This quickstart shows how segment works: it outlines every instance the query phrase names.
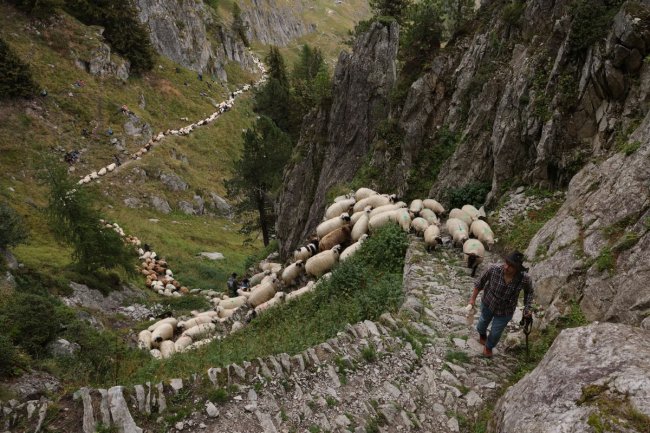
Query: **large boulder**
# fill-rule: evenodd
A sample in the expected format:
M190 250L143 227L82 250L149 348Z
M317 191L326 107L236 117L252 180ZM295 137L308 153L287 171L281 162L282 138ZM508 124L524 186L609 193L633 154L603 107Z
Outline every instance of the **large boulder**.
M557 338L536 369L510 388L498 402L495 408L489 431L496 432L558 433L590 433L597 431L647 432L648 425L643 422L650 420L650 340L648 331L622 324L604 323L595 323L588 326L564 330ZM597 425L602 426L601 430L596 429Z

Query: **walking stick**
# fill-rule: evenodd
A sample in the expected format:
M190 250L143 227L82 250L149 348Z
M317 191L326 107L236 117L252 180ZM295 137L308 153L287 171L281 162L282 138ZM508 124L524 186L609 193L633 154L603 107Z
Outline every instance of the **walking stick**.
M520 325L523 326L523 331L525 335L526 343L526 352L527 360L529 357L529 334L531 333L532 329L533 319L532 314L529 316L523 316L520 322Z

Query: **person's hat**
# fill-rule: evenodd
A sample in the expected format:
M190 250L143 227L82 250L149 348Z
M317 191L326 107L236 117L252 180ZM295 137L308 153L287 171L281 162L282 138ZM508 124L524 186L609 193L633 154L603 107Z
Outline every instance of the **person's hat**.
M233 272L231 276L236 277L237 277L238 274Z
M527 271L527 267L526 269L523 264L524 260L524 254L518 251L514 251L505 257L505 260L510 264L516 267L519 273L520 272Z

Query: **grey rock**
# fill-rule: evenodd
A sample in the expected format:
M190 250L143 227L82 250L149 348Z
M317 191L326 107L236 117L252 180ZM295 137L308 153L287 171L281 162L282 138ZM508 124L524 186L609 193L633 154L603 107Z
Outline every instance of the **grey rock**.
M220 414L220 412L218 408L211 402L207 402L206 405L206 412L209 418L217 418Z
M141 207L141 200L135 197L128 197L123 200L123 201L125 205L129 208L137 208Z
M300 37L315 30L315 27L305 23L301 15L304 11L304 5L300 2L295 2L284 3L273 0L254 0L250 6L243 6L242 11L242 18L249 24L247 36L250 40L257 40L264 44L269 44L279 46L285 46L292 40Z
M211 260L222 260L225 258L223 254L219 252L202 252L198 254L201 255L199 256L205 257Z
M72 356L82 348L76 343L72 342L72 343L65 339L59 338L48 345L48 350L51 355L55 357L59 357Z
M158 397L157 402L158 412L161 413L165 411L167 407L166 402L166 400L164 392L164 387L162 382L159 383L155 385L158 393Z
M162 183L171 191L177 192L180 191L184 191L188 189L188 184L181 178L177 175L173 173L162 173L159 178Z
M272 419L268 414L256 410L255 414L264 432L265 433L277 433L277 430L274 425Z
M447 423L447 427L450 432L459 432L460 430L459 424L457 418L452 417L452 418L449 419Z
M646 331L625 325L609 323L595 323L584 327L567 329L561 332L543 359L534 370L509 389L497 403L493 414L494 431L516 431L520 429L538 432L556 432L560 422L564 431L581 432L592 432L592 427L586 422L596 407L589 403L579 404L584 389L589 386L612 401L625 399L637 411L650 417L650 344Z
M194 215L197 213L196 212L192 204L186 201L179 201L178 204L179 209L185 214L188 215Z
M74 393L73 398L76 400L80 398L82 399L83 409L82 428L84 433L95 433L96 426L93 409L91 396L88 388L84 387Z
M113 291L108 296L104 296L100 291L90 288L85 285L70 282L69 285L73 292L70 296L61 299L67 306L74 307L82 307L94 310L98 310L104 313L110 313L119 309L127 300L138 299L142 298L143 294L128 287L124 287L119 291Z
M170 386L175 394L178 394L183 387L183 380L179 378L175 378L170 380Z
M124 131L126 135L133 137L142 137L142 141L148 141L152 137L153 133L151 126L133 113L129 112L127 115L127 119L123 126Z
M7 385L7 388L15 394L21 400L37 400L41 397L56 392L61 389L61 383L56 377L44 372L30 372L21 376Z
M212 207L216 209L220 215L228 216L232 214L232 208L225 199L220 196L214 192L210 192L210 196Z
M125 81L129 78L130 63L126 60L124 60L115 55L112 55L110 46L102 42L104 39L99 36L101 39L99 43L89 51L83 54L75 60L76 65L90 74L101 77L107 77L112 76Z
M205 203L202 197L198 195L194 195L193 197L195 213L198 215L201 215L205 214Z
M141 433L144 431L136 425L130 413L125 399L123 395L123 387L119 386L116 386L109 389L108 392L111 416L113 423L120 432L129 433Z
M103 425L110 425L111 421L110 408L108 392L106 389L101 389L97 389L100 394L100 413L102 420Z
M18 262L14 255L8 250L4 248L0 247L0 260L4 260L4 261L6 265L9 270L14 270L18 268Z
M154 208L156 210L161 213L166 214L172 213L171 212L171 208L168 203L165 199L157 196L151 196L151 204Z

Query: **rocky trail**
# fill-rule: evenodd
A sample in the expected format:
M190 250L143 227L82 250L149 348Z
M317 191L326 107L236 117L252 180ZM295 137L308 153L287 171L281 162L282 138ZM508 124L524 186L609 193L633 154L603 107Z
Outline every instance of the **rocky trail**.
M238 384L234 399L219 408L208 403L205 411L175 425L176 431L201 431L262 432L267 433L301 431L401 432L406 431L451 432L463 431L469 420L473 419L487 402L494 400L498 390L511 374L516 361L511 356L497 350L491 361L482 357L482 348L472 327L473 318L468 318L464 310L473 279L462 265L462 255L457 249L445 248L427 254L421 240L413 238L407 254L404 278L405 301L397 315L384 314L378 323L367 321L354 325L327 342L294 357L282 354L268 364L269 377L260 381L252 375L251 365L228 368L228 381ZM484 266L499 259L490 254ZM514 321L509 326L509 332L517 327ZM213 377L226 373L214 370ZM241 380L243 376L253 381Z

